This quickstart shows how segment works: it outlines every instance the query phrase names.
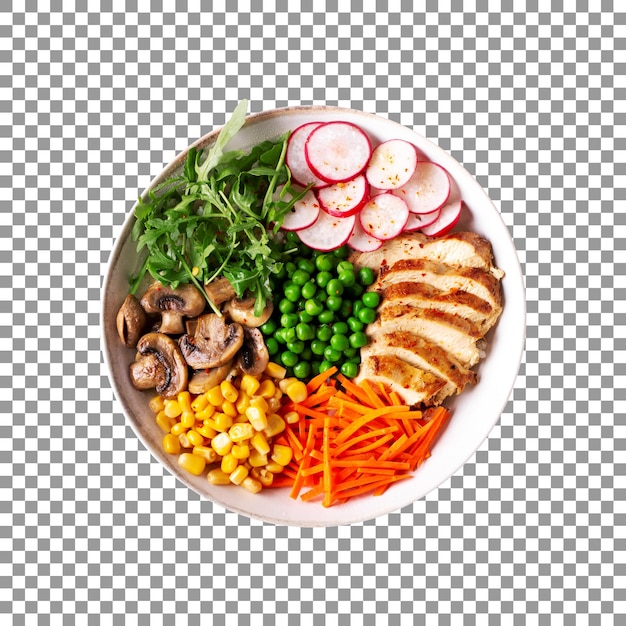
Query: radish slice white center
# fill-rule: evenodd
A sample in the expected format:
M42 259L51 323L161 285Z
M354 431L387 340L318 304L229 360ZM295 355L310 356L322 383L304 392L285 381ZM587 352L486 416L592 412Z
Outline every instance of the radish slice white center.
M333 250L340 247L346 243L352 232L356 219L356 215L340 218L331 216L324 211L320 211L317 219L313 225L298 232L298 236L304 244L316 250L325 251Z
M305 143L311 132L322 124L321 122L310 122L302 125L295 129L291 134L289 138L285 157L286 163L290 170L293 180L304 187L312 183L317 187L325 186L326 182L319 179L311 170L307 163L305 156Z
M400 139L393 139L382 143L374 149L366 173L367 181L375 188L388 190L399 188L410 180L415 170L418 160L416 148L408 142Z
M382 246L383 241L369 235L363 230L359 220L356 219L353 231L347 243L352 249L361 252L369 252L377 250Z
M405 202L400 198L390 193L383 193L376 196L366 203L359 215L362 228L368 234L378 239L385 240L391 239L402 232L406 224L409 217L409 211Z
M424 235L433 237L436 236L442 236L451 230L456 224L460 217L462 209L462 201L458 200L447 204L443 207L437 220L428 226L422 228L421 231Z
M358 212L368 198L368 185L364 175L360 175L350 181L343 183L337 183L323 188L318 191L318 198L321 204L323 210L327 211L330 215L337 217L349 216Z
M450 181L447 171L442 167L434 163L424 161L417 163L413 176L406 184L392 192L405 201L412 213L430 213L441 207L447 202L450 192Z
M293 207L284 217L281 227L285 230L291 231L298 230L309 227L314 223L318 216L320 211L320 205L312 190L308 190L306 194L299 200L294 203Z

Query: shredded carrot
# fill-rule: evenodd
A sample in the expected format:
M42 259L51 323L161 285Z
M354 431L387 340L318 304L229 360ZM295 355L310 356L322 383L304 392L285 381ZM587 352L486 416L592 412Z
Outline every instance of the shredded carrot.
M404 404L398 394L382 385L364 381L358 384L342 375L334 367L314 377L307 385L308 396L303 402L286 404L280 411L295 411L299 416L298 424L287 424L280 440L293 449L293 457L288 467L274 479L274 485L291 487L290 498L308 501L320 498L323 507L336 505L366 494L380 496L394 483L408 478L429 457L433 443L450 416L448 409L439 407L422 412Z

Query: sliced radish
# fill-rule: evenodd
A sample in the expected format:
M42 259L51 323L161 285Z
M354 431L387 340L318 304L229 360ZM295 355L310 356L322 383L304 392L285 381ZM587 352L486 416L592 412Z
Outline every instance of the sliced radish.
M320 205L318 200L312 190L308 190L304 196L299 200L295 202L290 212L284 216L281 228L288 231L297 231L308 227L312 225L318 217L320 210ZM297 192L300 190L293 190Z
M368 136L357 126L348 122L334 121L325 123L312 130L305 142L304 150L307 163L311 170L317 177L330 183L345 182L355 177L363 171L368 164L371 154L371 146Z
M364 231L369 235L381 240L386 240L391 239L402 232L408 220L410 213L406 203L399 197L389 192L377 195L365 204L359 214L361 225Z
M355 222L354 228L347 242L348 246L359 252L372 252L382 247L383 241L369 235L364 231L360 223L360 220L356 219Z
M305 187L312 183L316 187L322 187L328 183L319 179L311 170L307 163L305 156L305 143L308 137L313 130L322 124L321 122L310 122L302 125L295 129L291 134L289 138L285 157L286 163L290 170L293 180L297 183Z
M415 170L410 180L401 187L391 192L404 199L412 213L430 213L441 207L447 202L450 192L450 179L446 169L432 162L421 161L416 164Z
M323 251L329 251L340 247L347 242L353 230L356 220L356 216L340 217L333 217L324 211L320 211L317 220L309 227L298 231L298 236L303 243L313 249Z
M449 232L458 223L462 209L462 200L455 200L441 208L439 216L437 220L428 226L422 228L421 231L424 235L431 237L436 237L441 236Z
M375 188L389 190L398 188L410 181L418 162L417 149L409 142L399 139L393 139L381 143L374 149L365 174L370 185Z
M357 213L369 198L369 186L364 176L360 175L350 181L337 183L320 189L317 194L322 209L334 217L345 217Z
M434 223L440 215L441 209L437 209L436 211L426 214L421 214L411 213L407 222L404 228L404 232L410 232L422 229Z

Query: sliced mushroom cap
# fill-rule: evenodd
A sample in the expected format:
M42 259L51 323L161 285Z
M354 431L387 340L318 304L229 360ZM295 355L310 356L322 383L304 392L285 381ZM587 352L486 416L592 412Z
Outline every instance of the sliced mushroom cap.
M198 395L204 393L217 386L222 382L227 379L233 367L233 359L227 363L221 366L212 369L202 370L194 372L188 383L188 391L194 395Z
M221 305L222 303L235 297L236 293L228 279L224 278L219 278L204 286L205 291L211 301L217 306Z
M176 342L166 335L159 333L148 333L141 338L137 344L137 358L130 366L130 376L132 384L138 389L142 390L154 388L162 396L166 398L176 397L179 392L186 389L188 381L188 368L185 362Z
M262 374L269 362L269 353L265 344L261 331L255 328L244 328L244 341L239 353L237 364L243 373L255 376Z
M134 348L139 340L147 322L147 316L138 299L132 294L128 294L118 312L116 319L116 324L118 333L123 344L129 348Z
M248 327L258 327L265 323L270 317L273 311L273 305L271 301L268 301L261 314L257 317L254 313L254 309L256 300L255 296L247 298L241 299L234 298L228 301L224 307L224 312L228 314L233 321Z
M243 328L237 323L227 324L223 317L213 314L206 314L199 317L195 333L193 336L186 334L179 339L179 345L186 362L195 370L209 369L221 366L233 359L243 344L244 338Z
M199 315L203 312L205 305L205 299L195 286L190 284L182 285L174 289L155 281L148 289L143 296L140 303L146 312L151 314L156 313L161 314L161 323L158 331L165 334L182 334L184 331L183 316L194 317Z

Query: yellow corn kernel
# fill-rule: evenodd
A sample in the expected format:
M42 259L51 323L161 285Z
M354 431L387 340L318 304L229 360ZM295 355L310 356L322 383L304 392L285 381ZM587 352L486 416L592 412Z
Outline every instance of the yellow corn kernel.
M188 438L187 433L181 433L178 437L180 444L181 448L189 448L193 447Z
M237 458L230 453L224 455L221 461L221 468L224 473L229 474L234 471L237 467L239 462Z
M196 428L196 431L203 437L209 440L213 438L217 435L217 431L209 426L208 425L204 425Z
M220 387L216 386L206 392L209 403L215 407L219 407L224 400Z
M208 404L208 399L205 394L200 394L192 401L191 406L192 410L197 413L203 410Z
M200 420L211 419L214 414L217 408L211 404L208 404L204 408L196 413L196 419ZM208 403L208 398L206 402Z
M291 400L296 403L304 401L307 398L308 394L307 388L305 383L301 381L296 380L287 386L285 392L290 399Z
M171 433L166 435L165 435L162 442L164 451L168 454L179 454L181 449L180 443L178 437Z
M233 418L225 413L216 413L213 419L215 423L215 428L220 432L224 432L228 430L233 424Z
M253 447L250 451L250 455L247 460L247 463L252 467L263 467L267 465L268 458L266 454L262 454Z
M224 456L229 453L232 447L233 443L229 436L227 432L223 432L218 434L213 438L211 442L211 446L219 456Z
M229 380L225 380L220 383L220 390L224 399L232 403L236 402L239 392L233 384Z
M192 454L203 457L207 464L215 463L218 459L217 453L211 448L204 446L193 446Z
M266 399L272 398L276 390L276 387L274 383L271 379L264 379L261 383L256 395L258 395Z
M213 485L231 485L229 475L225 473L219 468L215 468L208 472L207 477L209 483Z
M250 397L246 392L241 391L236 402L235 401L235 406L239 414L243 414L250 404Z
M168 417L173 418L180 416L182 412L182 409L179 404L176 400L165 400L164 412Z
M172 425L169 418L165 415L164 411L160 410L157 414L155 420L160 429L165 433L169 433L171 429Z
M293 455L293 451L291 447L278 444L273 445L273 451L271 455L271 460L283 466L283 467L288 465L292 459Z
M250 455L250 447L246 444L235 444L231 449L230 455L231 454L239 460L243 460L247 459Z
M193 475L199 476L204 470L206 466L206 460L202 457L188 452L184 452L178 458L178 465Z
M170 432L175 436L177 437L182 433L184 433L188 430L182 423L178 422L177 423L173 425Z
M274 397L267 399L268 407L268 413L273 413L277 411L281 406L281 401L277 399Z
M253 426L249 421L244 423L234 423L228 431L229 438L234 442L237 443L250 439L251 439L255 432Z
M204 437L196 430L191 430L187 432L187 437L192 446L199 446L203 445L204 441Z
M191 401L191 397L189 391L183 391L178 393L177 400L181 409L183 413L188 412L192 412Z
M250 406L253 407L260 408L262 411L267 412L269 407L266 399L261 396L255 396L250 398Z
M231 401L225 400L221 406L221 412L233 418L234 418L238 415L238 411L236 407Z
M255 395L257 391L260 386L259 380L249 374L245 374L241 380L241 389L249 396Z
M276 474L282 472L284 468L285 467L274 461L269 461L266 465L264 469L272 473L272 474Z
M286 393L286 390L288 386L294 382L296 382L298 379L294 377L288 377L290 378L285 378L279 381L279 389L284 393Z
M230 481L234 484L239 485L247 477L249 472L247 468L243 465L239 465L229 474Z
M183 412L180 418L180 422L184 427L189 428L194 428L196 421L196 417L193 412L189 411L190 412Z
M271 413L271 414L267 416L267 420L268 426L262 431L268 439L277 435L285 430L285 422L282 417L275 413Z
M245 414L245 411L243 414L239 414L234 418L233 423L248 423L248 419Z
M241 486L245 488L248 491L252 493L259 493L262 489L262 485L259 481L252 478L252 477L248 476L241 482Z
M165 407L164 401L162 397L157 395L152 398L149 402L149 408L156 414L164 410L164 405Z
M299 422L300 418L299 414L295 411L291 411L287 413L286 413L284 417L285 421L289 424L295 424Z
M255 431L261 431L265 429L268 425L267 418L265 411L258 407L250 406L246 411L246 416L253 427Z
M251 477L258 481L265 487L269 487L272 485L274 476L273 477L273 473L266 468L253 468L250 473Z
M286 372L287 372L286 368L274 362L269 362L265 369L264 374L274 379L278 379L278 380L282 379L286 376Z
M258 451L261 454L267 455L270 450L270 446L263 432L257 432L250 441L250 443L254 449Z

